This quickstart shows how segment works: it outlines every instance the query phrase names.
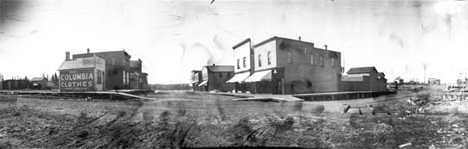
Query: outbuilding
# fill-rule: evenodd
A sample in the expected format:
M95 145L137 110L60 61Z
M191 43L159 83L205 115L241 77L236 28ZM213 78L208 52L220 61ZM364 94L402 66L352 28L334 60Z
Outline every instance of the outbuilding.
M385 78L385 74L381 72L378 72L376 68L372 66L373 67L363 67L351 68L347 73L347 75L344 75L342 78L341 90L344 91L378 91L376 92L383 91L387 91L387 79Z

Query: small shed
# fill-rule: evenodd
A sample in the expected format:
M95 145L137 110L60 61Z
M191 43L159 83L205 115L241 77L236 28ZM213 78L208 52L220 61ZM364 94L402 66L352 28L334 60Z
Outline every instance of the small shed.
M47 89L48 83L48 79L44 77L34 77L30 80L31 86L30 88L33 89L37 89L41 90L43 89Z

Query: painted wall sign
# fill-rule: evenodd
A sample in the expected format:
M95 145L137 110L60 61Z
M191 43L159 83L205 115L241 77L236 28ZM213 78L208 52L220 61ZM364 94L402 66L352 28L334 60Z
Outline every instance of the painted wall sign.
M63 91L91 91L95 89L94 78L95 78L93 69L88 69L84 70L63 71L60 72L60 90Z

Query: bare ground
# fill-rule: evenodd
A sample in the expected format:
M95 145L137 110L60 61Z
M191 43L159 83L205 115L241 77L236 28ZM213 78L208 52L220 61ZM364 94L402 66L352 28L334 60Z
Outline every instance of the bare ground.
M155 100L139 101L86 101L79 99L67 100L25 98L10 96L0 96L0 148L170 148L199 147L239 147L254 146L320 148L426 148L430 147L441 148L464 148L468 143L466 130L468 122L467 116L461 112L454 113L448 112L427 111L423 113L411 113L416 109L430 105L417 106L407 103L409 97L432 98L429 90L419 92L403 92L399 94L374 99L375 109L383 111L391 111L392 115L382 114L373 115L365 112L361 115L357 112L342 113L335 110L327 110L340 104L319 103L325 105L325 110L322 114L310 109L310 105L298 103L252 102L230 101L232 97L186 92L176 92L147 95Z

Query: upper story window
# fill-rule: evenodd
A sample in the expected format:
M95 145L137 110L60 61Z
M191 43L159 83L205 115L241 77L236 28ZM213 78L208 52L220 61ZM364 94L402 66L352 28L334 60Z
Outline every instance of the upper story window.
M258 66L261 67L262 65L262 64L261 61L262 63L261 58L261 54L259 54L258 57Z
M219 78L222 78L222 73L219 73Z
M314 65L314 55L312 53L310 56L310 64L313 65Z
M247 67L246 62L247 64L246 59L247 61L246 57L243 57L243 68L246 68Z
M290 50L288 53L288 63L291 64L292 62L292 52Z
M267 56L267 61L268 65L271 65L271 51L268 51Z
M231 73L227 73L227 78L230 78L231 77Z
M322 54L319 59L320 61L320 66L323 67L324 65L324 60Z
M240 59L237 59L237 69L240 69Z
M332 58L331 61L331 66L334 67L335 65L335 58Z

